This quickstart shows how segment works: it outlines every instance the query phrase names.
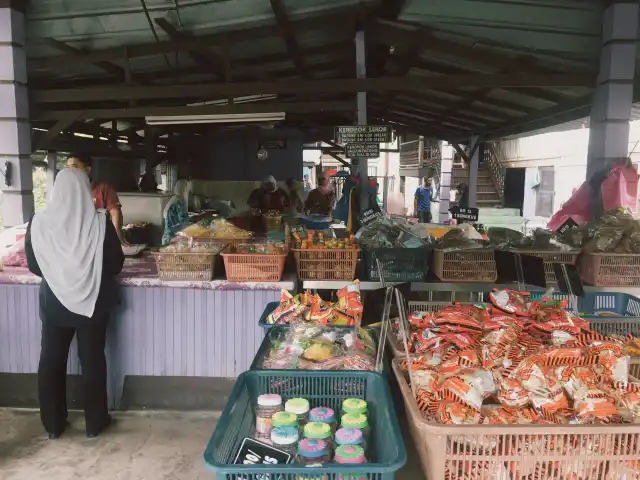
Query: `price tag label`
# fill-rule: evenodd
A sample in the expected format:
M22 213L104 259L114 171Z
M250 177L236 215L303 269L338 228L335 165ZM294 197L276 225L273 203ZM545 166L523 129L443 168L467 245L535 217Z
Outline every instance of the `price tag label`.
M279 465L291 463L293 455L251 438L244 438L233 464L244 465ZM260 475L251 475L251 477L261 480L271 480L271 475L266 474Z
M474 222L478 221L479 215L479 209L472 207L463 207L455 206L449 209L451 213L454 220L462 220L470 222Z
M371 208L364 211L360 218L360 222L362 226L368 225L375 221L379 218L381 217L381 212L377 210L375 210Z
M578 226L578 225L572 218L568 218L556 231L557 233L562 234L563 234L569 230Z
M305 231L305 227L302 225L296 225L290 227L290 232L293 233L301 233Z

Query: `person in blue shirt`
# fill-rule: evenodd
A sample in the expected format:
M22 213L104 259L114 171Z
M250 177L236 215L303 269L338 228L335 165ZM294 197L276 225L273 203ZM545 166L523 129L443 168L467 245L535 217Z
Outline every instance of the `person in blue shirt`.
M419 223L429 223L432 221L431 208L431 202L435 201L433 189L431 186L431 177L423 177L423 184L416 189L414 200L414 210L417 214Z

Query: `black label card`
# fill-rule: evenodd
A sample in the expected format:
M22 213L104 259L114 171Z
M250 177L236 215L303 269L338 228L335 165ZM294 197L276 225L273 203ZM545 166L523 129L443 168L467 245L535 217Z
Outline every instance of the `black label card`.
M569 230L578 226L578 225L573 219L569 217L556 231L557 233L562 234L563 234Z
M479 209L471 207L463 207L455 206L449 209L451 213L454 220L462 220L470 222L478 221L479 215Z
M363 213L360 218L360 222L362 226L368 225L376 220L381 217L381 212L374 209L368 209L363 212Z
M280 465L290 463L292 459L292 455L266 444L248 437L243 440L233 464L248 465Z
M293 225L295 226L291 226L290 229L291 233L300 233L305 231L305 227L302 225Z
M575 295L580 297L584 297L584 291L583 284L576 265L554 263L553 267L558 283L558 288L562 293Z

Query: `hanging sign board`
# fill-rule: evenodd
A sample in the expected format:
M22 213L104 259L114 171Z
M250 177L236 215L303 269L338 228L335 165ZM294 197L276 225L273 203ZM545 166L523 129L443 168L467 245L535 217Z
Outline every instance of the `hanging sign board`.
M335 141L340 144L357 143L387 143L392 141L392 130L391 126L354 125L349 126L339 126L335 127L334 136Z
M469 222L477 222L479 217L479 209L471 207L463 207L455 206L449 209L452 215L452 218L456 220L461 220Z
M570 217L556 230L557 233L562 234L563 234L569 230L578 226L578 224Z
M345 156L348 158L353 158L372 159L379 158L380 154L380 143L347 143L345 146Z

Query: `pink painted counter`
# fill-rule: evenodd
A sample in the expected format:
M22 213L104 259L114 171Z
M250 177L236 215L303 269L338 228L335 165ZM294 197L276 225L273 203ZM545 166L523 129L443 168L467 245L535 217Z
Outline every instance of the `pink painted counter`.
M110 324L107 351L110 379L110 405L117 408L121 397L124 379L128 375L163 377L235 377L248 369L264 336L263 330L258 327L258 321L267 303L278 300L282 288L294 290L296 286L295 278L287 277L285 281L272 283L236 283L223 280L203 281L163 281L158 278L151 256L127 260L120 276L122 304L114 314ZM29 374L37 372L41 326L38 314L38 293L40 280L25 269L5 267L5 271L0 272L0 373ZM68 374L79 374L80 368L74 346L70 355Z

